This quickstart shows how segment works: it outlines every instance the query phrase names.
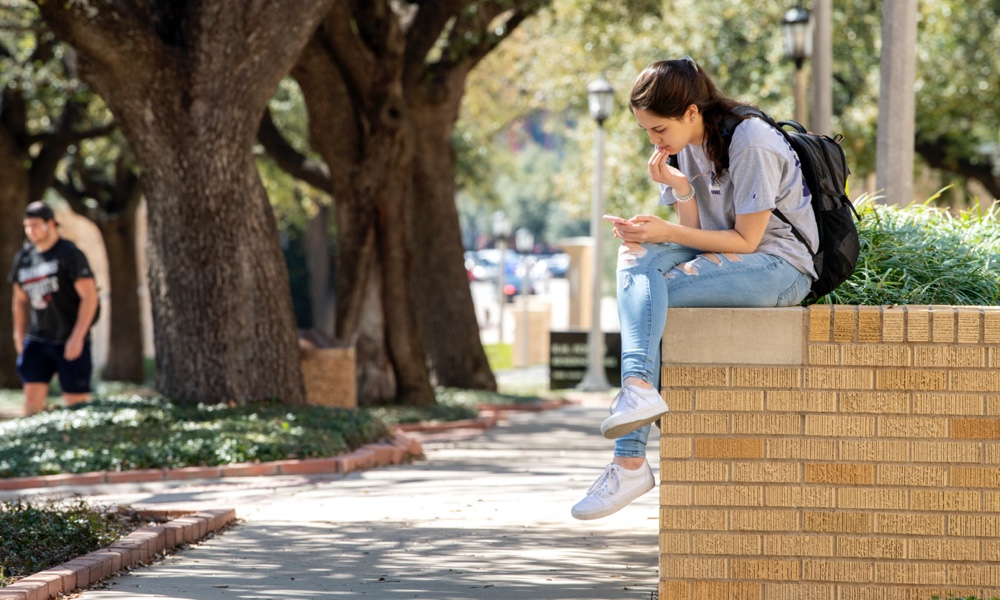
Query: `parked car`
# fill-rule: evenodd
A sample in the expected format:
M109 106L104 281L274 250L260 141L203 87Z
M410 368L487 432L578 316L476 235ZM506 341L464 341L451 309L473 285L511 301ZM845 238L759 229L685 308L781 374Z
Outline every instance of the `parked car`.
M566 277L570 264L569 255L563 252L537 255L538 261L533 272L533 276L540 275L557 278Z
M532 283L528 290L528 294L534 294L536 290L535 282L541 277L548 277L549 275L540 271L545 268L534 255L522 255L508 248L504 253L504 264L503 291L507 301L512 301L514 297L522 293L526 280L530 279ZM500 249L485 249L477 252L466 252L464 262L471 281L482 281L499 283L500 267ZM530 271L531 277L525 277Z

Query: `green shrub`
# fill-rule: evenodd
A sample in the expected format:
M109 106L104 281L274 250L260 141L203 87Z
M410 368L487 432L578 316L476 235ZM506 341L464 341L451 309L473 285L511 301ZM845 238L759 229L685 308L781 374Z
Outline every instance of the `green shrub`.
M51 504L38 506L20 500L11 502L0 503L0 588L14 580L58 565L77 557L110 545L133 530L137 524L101 508L90 506L81 500L59 505Z
M856 271L852 277L824 299L825 303L872 305L1000 305L1000 218L996 209L985 212L969 211L954 215L946 210L924 205L913 205L903 208L875 204L868 199L859 201L861 253Z
M367 411L265 403L242 406L211 405L183 406L162 400L132 397L97 399L85 404L0 423L0 478L84 472L219 465L234 463L333 456L384 438L390 430L386 424Z

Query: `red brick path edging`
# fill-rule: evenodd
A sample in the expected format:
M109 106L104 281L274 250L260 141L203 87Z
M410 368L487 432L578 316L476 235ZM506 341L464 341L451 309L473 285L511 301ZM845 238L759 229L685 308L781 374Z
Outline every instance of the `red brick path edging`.
M322 474L349 472L379 466L400 464L408 458L423 455L421 443L401 431L395 431L390 441L364 445L347 454L327 458L287 460L259 463L245 463L206 467L187 467L172 469L154 469L113 472L99 472L0 479L0 491L61 486L82 486L100 484L155 482L227 477Z
M390 441L364 445L347 454L326 458L285 460L259 463L241 463L207 467L186 467L171 469L153 469L113 472L112 471L0 479L0 491L5 491L62 486L83 486L104 484L152 482L234 477L347 473L367 468L400 464L409 458L423 456L421 441L405 434L410 432L431 433L463 429L476 429L485 430L491 428L509 412L540 411L558 409L574 402L565 400L551 400L539 403L519 405L482 405L480 415L474 419L450 422L403 424L397 426Z
M202 510L174 519L162 525L142 527L108 547L79 557L58 566L25 577L6 587L0 589L0 600L45 600L89 586L120 571L152 560L159 553L176 547L182 544L195 542L220 529L237 518L234 509ZM178 512L174 509L169 511L144 510L143 514L167 516Z

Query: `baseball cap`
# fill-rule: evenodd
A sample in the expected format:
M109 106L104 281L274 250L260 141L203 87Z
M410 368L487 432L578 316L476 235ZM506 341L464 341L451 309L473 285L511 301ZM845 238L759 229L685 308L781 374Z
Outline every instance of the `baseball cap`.
M51 208L42 201L36 201L31 203L25 208L24 218L38 218L46 221L55 220L54 214Z

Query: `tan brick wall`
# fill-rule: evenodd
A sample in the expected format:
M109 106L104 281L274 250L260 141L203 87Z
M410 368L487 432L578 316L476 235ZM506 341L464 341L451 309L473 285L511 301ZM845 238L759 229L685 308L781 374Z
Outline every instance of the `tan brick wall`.
M1000 307L901 306L817 306L756 313L757 309L673 309L664 339L663 391L672 411L662 421L660 472L660 600L921 600L939 597L1000 597ZM763 317L784 345L771 364L757 350ZM712 332L707 341L698 336L702 320ZM680 338L670 327L680 318ZM725 342L712 363L713 346Z

